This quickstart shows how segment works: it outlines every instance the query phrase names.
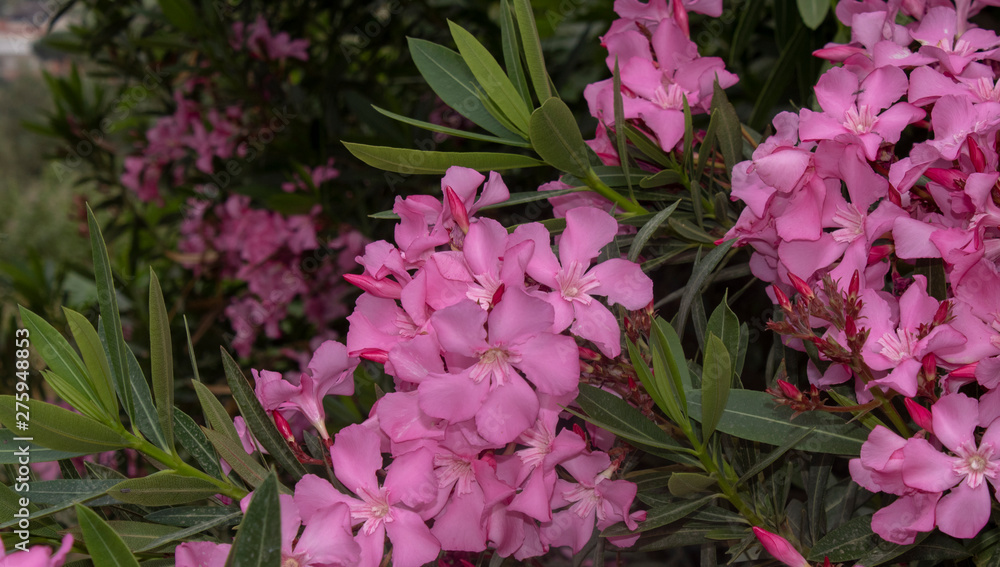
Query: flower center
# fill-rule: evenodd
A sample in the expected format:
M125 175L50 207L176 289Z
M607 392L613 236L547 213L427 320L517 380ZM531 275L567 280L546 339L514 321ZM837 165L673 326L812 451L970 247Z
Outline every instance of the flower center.
M986 101L1000 102L1000 86L994 84L994 81L985 77L981 77L974 85L973 90L980 98Z
M658 86L654 91L653 98L653 102L664 109L668 109L679 110L683 109L684 97L684 91L679 85L672 83L665 86Z
M474 301L481 306L484 310L488 310L492 306L492 302L501 284L499 278L489 273L474 276L477 283L469 285L466 297Z
M491 379L494 387L503 385L509 372L512 372L511 363L515 363L520 362L521 357L501 346L495 346L487 349L479 354L479 361L473 368L471 372L471 377L476 384L488 377Z
M598 519L603 520L605 515L601 502L601 497L596 491L594 487L589 487L578 483L575 487L567 491L563 492L563 497L569 502L574 503L570 506L570 510L582 518L586 518L596 513Z
M573 261L568 268L565 268L556 275L556 279L561 295L565 300L579 302L585 305L589 305L594 299L587 293L601 285L594 274L584 274L588 266L584 265L577 261Z
M361 488L357 494L362 501L354 501L349 505L353 521L364 521L362 529L366 535L372 535L380 526L393 521L392 510L388 503L385 489L381 488L377 493L373 493L367 489Z
M957 450L958 456L953 468L957 474L965 475L965 479L970 488L976 488L982 483L984 478L995 479L1000 469L1000 463L991 460L995 448L989 443L983 445L977 449L973 441L967 441Z
M473 484L475 480L470 460L455 455L445 454L435 454L434 461L435 471L438 477L438 483L439 487L443 488L453 483L455 484L455 493L459 495L471 493Z
M882 347L880 353L891 361L898 363L904 359L912 357L912 348L914 340L912 333L905 329L897 329L895 333L890 331L885 334L877 341Z
M531 468L539 466L543 463L545 458L551 451L551 446L554 441L554 435L552 431L543 425L541 421L537 421L535 427L529 429L522 433L518 441L527 446L527 448L516 451L516 455L520 458L526 467Z
M303 565L307 565L308 562L302 554L284 555L282 560L281 567L302 567Z
M840 206L832 218L833 222L842 227L832 233L834 240L843 243L850 243L864 235L864 228L865 218L863 214L854 204L848 203L846 207Z
M860 105L848 109L845 113L845 119L844 126L849 130L859 135L869 133L873 127L876 120L876 116L871 111L868 105Z

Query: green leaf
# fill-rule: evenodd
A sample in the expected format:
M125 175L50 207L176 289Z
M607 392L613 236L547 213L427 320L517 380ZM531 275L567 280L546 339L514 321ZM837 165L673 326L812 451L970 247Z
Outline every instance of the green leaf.
M572 112L562 100L553 97L547 100L530 115L530 139L534 149L546 162L560 170L582 178L586 177L590 170L589 149L584 141Z
M96 393L97 397L107 416L111 417L118 424L118 406L114 392L114 388L106 355L97 332L87 318L76 311L62 307L72 334L86 366L88 378L92 391Z
M134 551L137 553L156 549L167 543L201 533L218 526L230 524L239 520L243 515L239 510L232 512L228 515L215 517L183 529L168 534L152 542L148 543L143 547Z
M347 142L342 143L356 157L368 165L384 170L408 175L415 174L442 174L450 167L456 165L485 172L541 166L545 163L531 157L514 154L477 152L448 152L428 151L367 145Z
M539 37L530 0L513 0L517 24L521 37L525 59L533 88L539 101L544 101L555 95L546 68Z
M174 407L175 432L178 445L188 451L204 472L218 479L224 479L217 454L194 420L180 408Z
M658 143L652 140L644 133L631 124L626 123L620 127L624 131L628 141L632 142L641 153L652 162L664 168L673 168L677 165L670 156L665 153L659 146Z
M189 0L158 0L158 3L164 15L168 20L172 24L184 32L193 35L197 35L201 28L200 22L202 21L195 8Z
M174 527L143 522L115 520L111 520L106 523L120 536L130 551L135 552L146 547L149 543L173 536L179 529Z
M652 326L652 332L650 336L655 373L657 360L662 359L663 370L654 376L662 393L671 393L678 401L681 410L686 419L688 412L685 391L691 389L692 385L683 349L678 335L672 325L660 317L656 317Z
M683 336L684 327L695 295L701 295L703 286L716 267L724 258L735 243L736 239L730 239L717 246L702 258L694 267L681 299L676 318L679 329L679 335Z
M668 488L671 494L678 497L685 497L694 493L703 492L711 486L716 484L716 480L710 476L698 473L682 472L677 472L670 476L668 483Z
M814 432L816 428L812 428L803 431L796 436L791 438L782 445L774 449L766 456L758 461L739 478L737 482L737 486L749 480L775 462L788 451L794 448Z
M85 415L109 424L112 423L112 418L102 407L102 400L94 390L84 364L68 342L59 332L40 317L24 307L20 307L21 320L29 332L36 350L56 376L50 383L64 399Z
M653 422L624 400L593 386L581 384L576 401L587 415L586 419L596 425L627 440L635 441L648 446L669 450L688 451L657 427Z
M504 63L508 76L529 109L532 105L531 95L524 70L521 63L520 43L512 13L512 8L507 0L502 0L500 7L501 38L504 56Z
M726 346L719 337L710 332L707 339L702 376L702 397L703 405L702 428L702 438L707 441L714 432L725 408L729 397L732 378L730 358Z
M822 24L826 17L830 7L830 0L797 0L798 9L804 24L811 29L815 30Z
M134 413L134 424L145 437L159 447L167 447L167 443L160 426L159 420L149 387L144 374L135 356L130 347L126 347L128 377L132 392Z
M88 552L96 565L111 567L138 567L138 563L127 546L122 539L98 514L86 507L78 504L75 508L79 524L81 527Z
M643 178L640 182L640 187L645 188L653 188L682 183L683 178L681 174L674 170L670 169L664 169L652 175Z
M638 529L634 531L628 530L624 523L619 523L609 527L601 532L601 537L608 537L621 536L648 531L670 524L684 518L705 505L717 496L713 495L693 500L677 499L669 504L654 507L648 510L646 520L639 523Z
M171 471L160 471L145 477L125 480L110 488L107 493L118 501L145 506L167 506L186 503L207 498L219 492L219 488L214 484L202 479L178 475Z
M225 437L238 445L242 445L240 439L233 422L232 418L218 399L202 382L193 382L193 386L201 404L205 417L208 426L214 430L219 432Z
M507 129L488 112L478 95L479 86L472 72L461 56L455 51L428 41L408 37L408 42L410 53L418 69L433 91L449 106L476 124L499 137L517 140L525 138Z
M132 402L132 395L127 373L126 346L123 334L117 301L117 292L115 288L108 251L98 222L88 203L88 221L101 317L104 323L104 345L107 350L112 377L118 397L130 420L134 422L134 412Z
M724 414L716 428L720 431L739 438L781 446L791 438L802 435L804 431L815 429L811 436L800 443L797 449L805 451L857 456L863 443L867 438L868 430L855 424L851 424L831 414L820 412L808 412L791 420L792 410L785 406L776 407L772 397L763 391L731 390ZM689 405L692 419L701 420L701 391L692 391L689 397Z
M675 424L684 418L677 401L676 397L667 395L667 392L660 389L660 384L655 380L637 347L630 339L626 338L628 350L631 362L641 383L654 402Z
M108 489L116 484L119 480L95 479L76 479L70 480L58 479L46 481L37 481L29 483L29 492L33 503L53 506L67 503L66 507L103 495Z
M240 513L231 507L211 506L184 506L161 509L153 512L143 518L148 521L178 527L189 527L201 524L205 522L231 517L234 511Z
M814 561L823 561L825 557L829 557L832 562L851 561L859 558L878 542L880 538L875 535L871 528L872 515L867 515L854 518L826 534L810 551L810 559Z
M620 70L618 57L616 56L612 73L613 77L613 96L614 124L623 124L626 122L624 116L624 107L622 91ZM626 136L615 134L615 140L622 170L626 177L630 200L635 201L634 189L630 177L630 163Z
M757 130L764 128L773 115L772 111L790 81L795 78L796 68L795 60L809 53L805 48L808 33L804 25L799 24L789 41L783 48L777 61L773 64L771 72L760 91L754 105L749 121L750 126Z
M128 446L130 442L118 432L95 420L59 407L36 400L30 400L17 406L14 396L0 396L0 422L9 429L14 429L19 419L18 413L28 412L30 427L24 434L33 438L34 442L51 449L88 454L118 449Z
M531 144L527 142L475 133L443 126L407 117L373 105L374 110L388 117L403 123L431 131L468 139L496 143L525 148L531 148Z
M685 218L674 217L668 220L669 226L682 238L692 242L714 245L715 239L703 229L697 225L691 223Z
M273 421L265 412L248 381L236 362L224 348L221 349L223 364L227 379L236 402L249 430L267 451L281 466L283 471L294 476L296 480L305 475L306 471L277 429Z
M254 493L226 563L226 567L270 567L278 565L281 561L281 513L275 472L271 472Z
M743 151L743 140L741 123L735 109L728 99L725 92L716 79L712 103L712 122L718 121L716 138L726 166L727 172L731 173L736 163L742 161Z
M676 210L681 201L675 201L673 204L655 214L637 233L629 249L628 257L629 261L635 262L648 241L656 231L671 215Z
M254 487L258 487L267 476L267 471L250 456L238 441L234 442L225 435L215 430L203 428L203 432L215 448L221 458L225 460L238 475Z
M449 20L448 24L453 38L462 57L487 96L493 101L520 132L527 132L530 110L516 88L496 60L483 45L470 33L459 25Z
M0 465L7 464L17 464L23 456L21 449L27 447L31 462L52 462L84 455L86 453L58 451L43 447L34 443L13 440L20 435L9 429L0 429Z
M161 448L168 452L174 452L174 432L173 417L174 395L173 354L168 314L159 282L155 272L150 267L149 307L150 313L150 354L152 381L158 419L163 438L164 444Z
M731 361L738 359L740 348L740 323L737 317L728 304L728 289L725 294L722 302L713 312L709 319L706 331L720 338L725 346Z
M25 497L20 493L13 490L12 488L0 483L0 517L13 518L12 522L17 522L21 519L14 516L21 510L21 499ZM36 521L32 527L33 535L51 538L60 540L61 536L57 530L62 528L52 520L47 518ZM39 507L29 501L27 507L29 514L39 511Z
M943 260L940 258L920 258L916 260L913 274L921 274L927 278L927 294L939 301L943 301L947 299L947 278L945 272Z

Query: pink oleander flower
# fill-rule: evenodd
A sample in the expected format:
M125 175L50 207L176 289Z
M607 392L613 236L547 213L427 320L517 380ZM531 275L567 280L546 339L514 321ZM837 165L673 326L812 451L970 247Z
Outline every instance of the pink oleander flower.
M299 567L353 567L359 560L361 549L353 538L350 522L350 511L345 504L340 503L325 507L312 514L303 531L299 533L303 523L297 503L292 495L280 494L281 556L281 565ZM241 510L245 513L253 497L252 492L240 501Z
M765 549L769 553L776 559L789 567L810 567L810 565L805 559L785 538L767 531L754 525L753 530L754 534Z
M248 25L242 22L235 22L232 27L233 36L230 43L234 49L242 49L245 40L246 48L258 58L280 61L289 58L299 59L303 61L308 60L308 53L309 41L305 39L292 40L287 32L281 32L273 36L267 22L262 14L258 14L254 22Z
M175 548L175 567L223 567L231 550L232 545L227 543L217 543L205 541L197 541L193 542L183 542Z
M68 554L71 549L74 538L71 534L66 534L63 539L59 548L53 555L53 551L50 547L43 545L36 545L31 547L26 551L17 551L8 556L0 544L0 567L62 567Z
M295 501L308 527L325 510L338 505L346 505L350 511L350 525L361 525L354 539L360 547L360 558L354 565L361 567L377 567L382 560L386 535L392 543L393 565L400 567L418 567L434 559L441 549L439 542L431 533L418 511L436 499L439 484L432 468L433 456L428 449L419 449L396 457L386 472L384 483L379 483L375 472L383 467L379 435L363 425L357 424L340 430L330 451L335 475L354 496L343 495L327 481L314 475L305 475L295 487Z

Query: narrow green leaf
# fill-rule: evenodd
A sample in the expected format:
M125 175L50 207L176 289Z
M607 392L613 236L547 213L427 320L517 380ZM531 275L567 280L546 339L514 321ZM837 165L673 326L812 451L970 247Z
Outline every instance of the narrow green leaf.
M71 403L78 402L82 407L75 408L91 417L106 423L111 423L111 418L107 411L102 409L102 400L91 384L88 374L83 362L66 339L53 327L40 317L24 307L20 307L21 321L30 333L33 345L54 374L62 379L61 392Z
M459 25L449 20L448 24L453 38L463 58L487 96L498 105L503 114L522 132L527 132L530 110L516 88L496 60L483 45L470 33Z
M713 495L694 500L678 499L666 505L654 507L648 510L646 520L640 523L638 529L634 531L628 530L624 523L619 523L609 527L601 532L601 537L614 537L649 531L670 524L686 517L705 505L717 496Z
M716 483L715 479L707 475L699 473L681 472L677 472L670 476L668 483L668 489L673 496L680 497L686 497L692 494L704 491Z
M20 435L9 429L0 429L0 465L9 464L17 464L23 456L24 450L26 448L32 462L52 462L84 455L86 453L57 451L29 442L13 440Z
M810 29L815 30L822 24L826 17L830 7L830 2L827 0L797 0L797 6L803 22Z
M198 534L221 525L226 525L236 521L244 515L238 510L226 516L219 516L177 531L168 534L154 541L150 542L141 548L134 551L139 553L159 548L165 544L174 541Z
M669 156L659 147L658 143L652 140L644 133L631 124L625 123L622 127L627 137L646 158L656 164L664 168L673 168L677 165L670 156Z
M640 182L640 187L645 188L652 188L681 183L683 178L677 171L670 169L664 169L655 174L643 178Z
M879 539L871 529L872 515L867 515L854 518L838 528L827 533L810 551L810 558L815 561L823 561L826 556L833 562L850 561L858 559L878 543Z
M546 69L540 41L535 21L532 7L529 0L513 0L517 24L521 37L524 54L533 88L539 101L544 101L555 95Z
M942 258L933 258L929 259L921 258L916 260L914 270L914 274L919 274L925 276L927 280L927 291L930 296L941 301L947 300L947 279Z
M520 42L513 16L511 7L508 0L501 0L500 11L501 36L504 55L504 63L508 76L528 108L532 108L532 99L525 72L521 63L521 57Z
M98 514L86 507L78 504L75 508L79 524L82 530L87 549L95 565L111 567L138 567L138 563L127 546L122 539Z
M114 388L106 355L97 332L89 321L81 314L63 306L63 311L67 319L71 332L84 360L91 388L97 395L98 400L105 411L105 415L109 416L114 422L118 422L118 406L114 392Z
M115 520L110 520L106 523L120 536L130 551L135 552L146 547L149 543L173 536L180 528L144 522ZM146 567L148 563L144 562L142 567Z
M741 124L735 109L728 99L725 92L716 80L714 87L714 92L712 102L712 120L715 121L718 117L717 141L725 163L727 171L731 173L735 164L742 160L743 152L743 140Z
M719 337L710 332L707 339L702 376L702 400L703 404L702 431L703 439L707 441L714 432L725 408L730 393L731 379L731 362L726 346Z
M102 495L112 486L116 484L119 480L95 479L57 479L46 481L37 481L28 483L31 499L33 503L51 506L66 502L78 503Z
M221 403L211 391L202 382L194 382L193 386L201 404L208 426L214 430L220 432L222 435L238 445L242 444L235 428L232 418Z
M126 480L115 485L106 492L120 502L145 506L167 506L187 503L207 498L219 492L219 488L213 483L197 478L179 475L171 471L161 471L145 477Z
M297 479L305 475L306 471L277 429L273 421L267 414L260 403L247 379L229 353L221 348L224 370L234 398L246 423L249 430L267 451L281 465L284 472L291 474Z
M676 423L683 418L675 397L667 397L667 392L661 390L659 383L655 380L637 347L630 339L626 338L628 351L632 365L644 388L656 404L670 419Z
M196 358L189 328L186 316L183 317L185 329L188 351L193 374L194 380L200 382L200 377Z
M128 378L126 349L117 302L117 293L113 279L109 254L98 222L88 203L88 221L101 317L104 323L104 345L108 352L109 366L118 397L130 421L134 421L134 415L130 385Z
M281 514L276 476L272 471L254 493L226 563L226 567L272 567L281 563Z
M685 391L691 389L692 384L680 338L671 324L659 317L655 318L650 337L650 343L653 348L654 362L658 353L662 356L666 366L666 374L661 380L672 385L685 417L688 413L686 406Z
M773 115L772 110L791 80L795 79L796 67L795 60L808 54L808 50L804 49L808 36L807 28L803 25L799 24L789 41L783 48L778 59L773 65L771 72L760 91L755 102L749 121L750 126L757 130L764 128Z
M530 115L530 140L535 151L549 164L561 170L581 178L586 177L590 169L589 149L584 141L572 112L562 100L553 97L548 99Z
M684 219L677 217L668 219L669 226L682 238L694 242L705 244L714 244L715 239L702 228L695 224L688 222L688 219Z
M240 513L231 507L213 506L182 506L157 510L145 516L144 520L170 526L183 527L191 527L206 522L231 517L234 511Z
M218 479L224 479L217 454L194 420L180 408L174 407L175 432L178 445L188 451L204 472Z
M135 356L130 347L126 347L127 365L128 376L133 399L134 419L134 425L148 440L167 451L171 451L161 429L158 416L149 387L144 374Z
M678 309L676 320L679 327L678 333L682 338L685 325L694 296L702 293L702 289L709 277L735 243L735 239L731 239L718 245L702 258L700 262L695 265L687 284Z
M263 482L267 475L267 470L260 465L247 453L239 442L234 442L223 434L215 430L203 428L204 433L219 454L232 468L242 478L254 487L258 487Z
M442 174L450 167L456 165L486 172L541 166L545 163L531 157L514 154L474 152L448 152L428 151L367 145L347 142L342 143L356 157L368 165L384 170L408 175L415 174Z
M129 441L119 433L98 421L62 408L36 400L29 400L25 403L16 401L14 396L0 396L0 421L8 429L15 429L18 422L27 414L29 427L24 434L33 438L34 442L46 447L60 451L87 453L95 453L118 449L129 445Z
M449 106L479 126L499 137L515 140L524 138L502 126L487 110L479 98L478 92L479 86L472 72L461 56L455 51L428 41L408 37L408 42L410 53L419 71L433 91Z
M14 516L21 510L21 499L24 498L23 494L15 491L12 488L0 483L0 518L13 518L16 523L21 519ZM61 539L59 532L60 526L50 519L42 519L32 524L32 531L34 535L56 539ZM37 506L29 501L27 507L29 515L40 510Z
M811 412L800 415L791 421L792 410L784 406L776 407L771 396L764 392L749 390L732 390L724 413L717 427L719 431L739 438L781 446L792 438L801 435L804 431L816 429L811 435L799 444L797 448L804 451L845 455L858 455L862 444L867 438L869 430L854 424L850 424L836 416L820 412ZM701 421L701 391L691 391L688 400L691 418Z
M623 96L622 94L620 70L618 57L616 55L613 71L613 88L614 122L615 125L625 124ZM621 166L626 177L630 200L635 201L634 189L630 177L630 162L627 147L627 136L615 134L615 139Z
M628 258L630 261L635 262L646 244L660 226L670 217L680 204L680 201L675 201L673 204L655 214L650 220L639 229L629 249Z
M763 17L767 4L762 2L748 2L743 5L742 12L731 42L730 52L728 61L734 62L741 59L743 52L757 28L757 25Z
M587 415L587 419L596 425L623 438L661 449L685 451L685 449L660 429L650 420L636 409L620 398L593 386L581 384L577 402Z
M173 414L174 396L173 354L168 314L159 282L155 272L150 267L149 307L150 313L150 354L152 381L158 419L165 445L161 447L168 452L174 452Z
M714 334L720 339L725 346L731 361L737 359L739 355L740 343L740 323L737 317L728 304L728 290L727 290L722 301L719 305L713 312L708 321L707 331Z
M816 428L810 428L803 431L797 435L790 438L785 443L771 451L768 455L758 461L740 477L737 482L737 486L749 480L764 470L780 458L790 450L794 448L814 432Z
M388 117L403 123L421 128L427 130L473 140L496 143L518 147L527 148L531 148L531 144L527 142L494 136L485 135L447 127L411 118L390 111L373 105L374 110Z

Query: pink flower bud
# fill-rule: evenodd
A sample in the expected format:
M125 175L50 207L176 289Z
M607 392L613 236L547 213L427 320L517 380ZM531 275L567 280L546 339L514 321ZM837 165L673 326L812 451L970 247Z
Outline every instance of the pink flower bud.
M290 443L295 443L295 438L288 421L277 411L272 412L272 413L275 424L279 432L286 441Z
M345 274L343 278L353 285L379 298L392 299L400 299L402 287L398 282L387 278L377 279L369 275Z
M793 286L797 291L808 299L814 299L815 295L810 286L801 278L789 272L788 276Z
M946 301L942 301L939 306L934 316L933 321L934 325L940 325L945 323L948 321L950 313L950 302Z
M365 348L351 353L351 356L355 356L381 364L388 362L388 352L382 349L376 348Z
M952 169L930 168L924 173L930 180L941 185L950 190L958 190L960 186L964 186L967 175L957 170Z
M869 252L868 263L870 265L879 262L893 252L893 245L880 245L878 246L872 246Z
M949 378L966 379L974 379L976 367L978 366L978 361L961 367L954 370L949 373Z
M918 427L933 433L932 420L932 414L930 410L920 405L911 398L904 399L904 403L911 417Z
M690 38L689 24L689 20L687 12L683 2L675 1L673 5L674 18L678 26L687 38Z
M858 332L854 318L848 315L845 320L845 326L844 331L846 335L849 339L857 336Z
M981 173L985 171L986 165L986 160L984 154L971 135L967 139L970 158L976 171Z
M936 377L937 373L937 367L936 358L933 353L928 353L922 360L922 369L928 378L932 379Z
M786 311L792 311L792 306L787 296L780 288L776 286L772 286L772 288L778 303L781 308Z
M810 567L808 562L804 558L786 539L755 526L753 532L768 553L770 553L774 558L790 567Z
M797 387L790 383L784 380L779 379L777 382L780 389L783 395L787 398L794 400L798 400L802 398L802 394Z
M857 298L860 290L860 274L858 270L855 270L850 281L848 293L851 299Z
M470 227L470 223L467 210L464 204L459 197L450 186L445 186L445 193L448 204L456 223L463 232L467 234Z

